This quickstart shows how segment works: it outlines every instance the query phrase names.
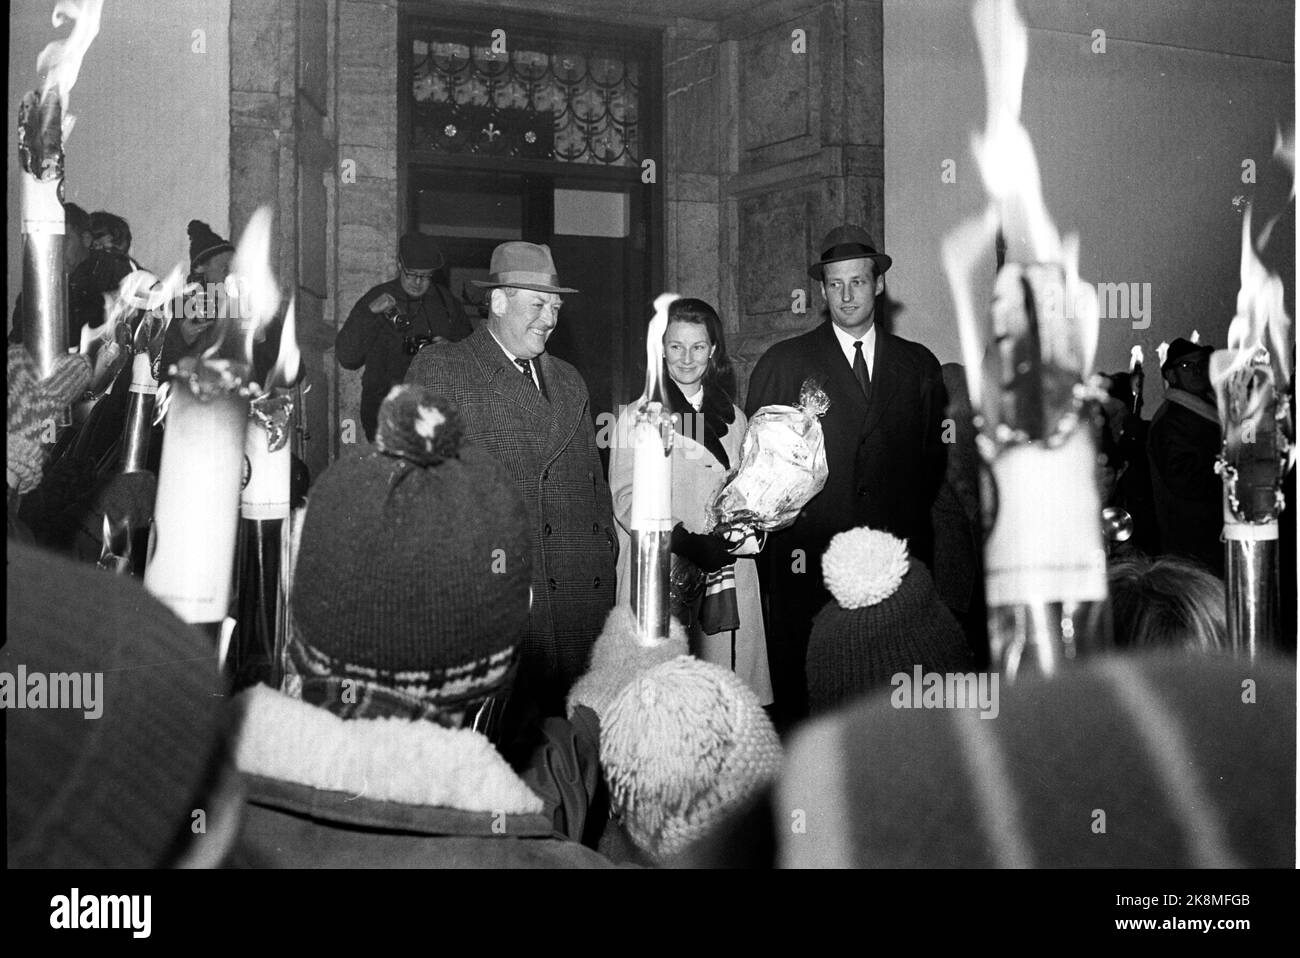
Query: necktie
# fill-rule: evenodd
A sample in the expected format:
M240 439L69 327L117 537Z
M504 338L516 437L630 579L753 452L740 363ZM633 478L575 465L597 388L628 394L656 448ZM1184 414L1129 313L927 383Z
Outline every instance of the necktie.
M854 342L853 372L865 397L869 400L871 395L871 383L869 371L862 351L863 343L859 340Z
M514 361L520 368L531 384L536 388L536 382L532 375L530 359L516 358Z
M513 361L522 369L523 374L545 399L547 395L545 388L541 384L540 367L537 368L535 377L531 361L529 359L517 358Z

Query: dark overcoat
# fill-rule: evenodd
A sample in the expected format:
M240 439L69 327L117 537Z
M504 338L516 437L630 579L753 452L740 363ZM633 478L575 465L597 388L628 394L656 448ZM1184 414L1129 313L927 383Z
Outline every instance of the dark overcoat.
M834 534L864 525L907 539L910 554L930 566L934 542L929 512L944 476L946 461L942 422L947 401L939 362L926 347L877 329L871 400L863 395L828 320L807 333L775 344L757 362L750 379L745 412L750 419L765 404L797 404L802 383L811 377L819 382L831 401L822 422L829 474L824 489L807 504L792 527L770 535L762 556L769 603L768 646L776 705L783 715L797 717L806 710L804 659L812 618L831 597L822 582L821 556Z
M533 558L533 602L523 648L520 684L541 686L547 705L561 704L569 686L586 670L589 651L615 601L617 544L609 488L599 459L586 385L575 367L546 353L539 358L546 399L509 359L483 324L461 342L435 344L422 350L410 366L406 382L426 386L458 404L466 421L467 437L496 456L508 469L525 499L532 528Z

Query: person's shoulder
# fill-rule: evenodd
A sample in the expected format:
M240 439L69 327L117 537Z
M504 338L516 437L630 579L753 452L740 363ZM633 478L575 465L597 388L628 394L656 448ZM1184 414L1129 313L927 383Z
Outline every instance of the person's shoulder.
M937 358L930 349L922 344L891 333L881 332L882 338L887 337L895 355L918 372L942 380L942 368Z
M406 382L425 385L462 379L468 375L467 371L473 359L470 348L465 340L458 341L440 341L424 346L412 360L406 378Z

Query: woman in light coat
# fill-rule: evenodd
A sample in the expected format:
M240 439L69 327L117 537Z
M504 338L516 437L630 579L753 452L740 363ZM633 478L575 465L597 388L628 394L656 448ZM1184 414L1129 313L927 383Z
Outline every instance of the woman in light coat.
M730 628L717 597L697 596L683 614L693 655L731 669L754 690L762 704L771 704L772 695L756 564L752 557L733 557L720 537L706 535L711 522L707 508L731 471L738 467L747 418L732 401L733 379L718 314L710 305L699 299L679 299L671 305L664 340L665 374L663 378L665 406L677 417L678 429L672 453L672 493L674 580L683 559L711 574L710 586L728 583L727 568L734 570L735 628ZM617 573L619 604L630 603L630 519L634 455L629 441L636 409L631 404L621 411L610 456L610 484L620 546Z

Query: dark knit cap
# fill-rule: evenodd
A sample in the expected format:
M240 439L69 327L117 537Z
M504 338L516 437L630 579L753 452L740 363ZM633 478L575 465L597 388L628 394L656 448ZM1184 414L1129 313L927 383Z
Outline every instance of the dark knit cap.
M209 259L221 253L234 252L235 248L231 243L214 232L207 223L196 220L190 220L187 230L190 240L190 253L191 269L197 268Z
M971 667L971 657L960 625L940 599L925 565L907 556L906 543L884 532L861 528L836 535L823 557L823 575L833 598L814 618L806 660L810 709L814 712L824 711L875 688L888 685L896 673L911 673L918 664L924 672L963 672Z
M0 653L7 727L6 780L9 867L88 868L152 868L172 864L187 844L206 840L191 831L194 809L205 809L215 839L212 798L224 754L223 687L212 642L179 619L131 578L116 576L10 540L8 545L6 643ZM50 708L55 685L81 692L80 707ZM45 685L45 707L33 708L35 689ZM22 709L9 696L24 695ZM52 683L48 677L60 673L66 678Z
M320 476L310 491L290 603L305 649L306 680L302 697L346 716L404 714L460 725L459 716L475 702L504 690L512 680L517 646L526 627L530 601L531 557L530 528L523 500L506 468L489 453L462 440L463 424L456 406L426 388L404 385L395 387L381 406L375 446L338 460ZM344 678L362 687L364 697L345 702L335 694ZM320 680L312 694L310 676Z

